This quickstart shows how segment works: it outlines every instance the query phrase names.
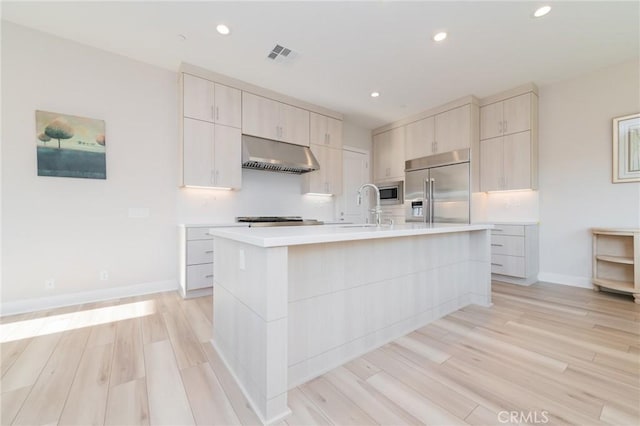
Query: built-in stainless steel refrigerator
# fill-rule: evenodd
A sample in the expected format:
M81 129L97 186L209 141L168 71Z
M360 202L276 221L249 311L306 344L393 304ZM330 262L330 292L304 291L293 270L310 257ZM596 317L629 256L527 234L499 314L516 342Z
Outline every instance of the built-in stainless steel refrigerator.
M405 161L405 205L407 209L406 222L445 223L470 223L470 149L463 149L411 160Z

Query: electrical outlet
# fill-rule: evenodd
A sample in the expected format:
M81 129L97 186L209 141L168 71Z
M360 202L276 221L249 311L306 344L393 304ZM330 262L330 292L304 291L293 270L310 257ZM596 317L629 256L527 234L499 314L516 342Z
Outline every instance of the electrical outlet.
M100 280L103 281L107 281L109 278L108 271L104 270L102 271L100 271L99 276Z
M55 280L53 279L48 279L46 280L45 281L45 289L54 289L55 287Z

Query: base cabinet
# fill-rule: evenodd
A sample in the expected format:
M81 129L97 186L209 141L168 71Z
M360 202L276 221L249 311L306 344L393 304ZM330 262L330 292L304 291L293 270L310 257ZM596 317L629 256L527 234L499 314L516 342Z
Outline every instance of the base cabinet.
M592 232L593 238L593 282L594 290L606 289L624 293L633 294L635 303L640 303L640 229L594 228Z
M537 281L539 265L538 240L538 224L496 224L491 233L491 271L493 280L525 285L529 285Z
M205 225L199 226L180 226L179 230L180 276L180 290L183 297L194 297L207 294L211 294L213 285L213 237L207 233L211 226Z

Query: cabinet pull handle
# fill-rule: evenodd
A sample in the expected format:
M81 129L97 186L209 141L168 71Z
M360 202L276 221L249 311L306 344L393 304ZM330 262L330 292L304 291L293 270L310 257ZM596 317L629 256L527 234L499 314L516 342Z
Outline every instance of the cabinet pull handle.
M501 247L504 245L502 244L491 244L491 246L497 247Z
M209 250L204 252L207 254L209 254L213 253L213 250Z
M211 112L211 119L214 120L214 115L215 117L214 111L214 107L213 104L210 108Z
M219 107L216 106L215 111L216 111L215 113L216 117L215 118L217 122L219 119Z
M204 276L206 277L204 278L212 278L213 276L213 274L209 274Z
M494 228L493 231L499 232L503 232L503 229L498 228Z
M501 267L503 266L502 264L494 263L492 261L491 265L493 266L497 266Z
M505 119L504 124L504 132L507 132L508 127L508 123Z
M332 135L328 134L327 135L327 144L330 145L330 136Z
M503 121L499 121L498 123L499 129L498 133L503 133Z

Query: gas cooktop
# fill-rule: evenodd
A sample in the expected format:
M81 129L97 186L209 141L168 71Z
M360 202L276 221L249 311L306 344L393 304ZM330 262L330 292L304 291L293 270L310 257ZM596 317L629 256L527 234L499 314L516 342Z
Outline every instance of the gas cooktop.
M297 226L320 225L324 223L314 219L304 219L299 216L258 216L256 217L236 217L236 222L249 223L251 227L285 226Z

